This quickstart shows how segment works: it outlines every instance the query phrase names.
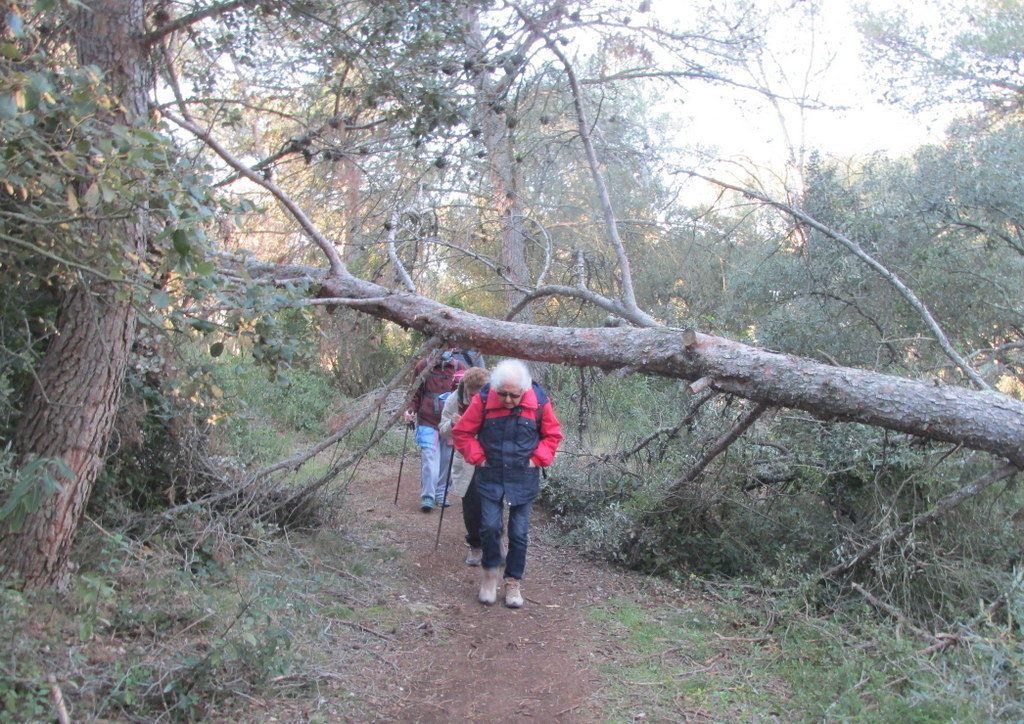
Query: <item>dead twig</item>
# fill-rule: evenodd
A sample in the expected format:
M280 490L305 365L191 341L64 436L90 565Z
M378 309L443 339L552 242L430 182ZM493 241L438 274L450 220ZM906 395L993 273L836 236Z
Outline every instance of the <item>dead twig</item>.
M719 455L727 449L736 440L763 414L769 409L770 404L761 402L749 411L728 430L725 434L721 436L692 468L681 478L671 485L669 496L684 485L695 480L700 473Z
M62 691L56 679L55 675L49 674L47 678L49 684L51 696L54 706L59 724L70 724L70 719Z
M852 582L851 587L864 598L872 606L882 611L908 628L921 637L933 642L937 639L933 634L913 624L898 609L875 596L858 584Z
M839 564L822 573L818 580L832 578L849 571L890 543L900 540L910 534L914 529L934 520L949 510L986 489L995 483L1019 473L1020 469L1015 465L1008 463L987 473L976 480L939 500L931 509L900 526L887 535L862 549L846 562Z
M367 627L360 623L334 619L333 622L348 626L372 635L389 642L393 641L392 638Z

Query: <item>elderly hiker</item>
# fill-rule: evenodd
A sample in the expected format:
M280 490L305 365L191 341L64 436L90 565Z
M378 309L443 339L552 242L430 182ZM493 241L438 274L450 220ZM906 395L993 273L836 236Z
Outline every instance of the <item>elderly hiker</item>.
M500 541L502 530L503 499L509 503L508 549L504 567L505 605L516 609L523 605L521 582L524 574L528 542L529 518L533 502L539 492L540 468L550 466L563 436L558 419L545 391L533 381L528 368L520 360L503 360L492 371L489 383L474 397L452 431L455 448L470 463L477 467L474 479L481 505L482 580L478 596L481 603L489 605L496 601L501 557Z

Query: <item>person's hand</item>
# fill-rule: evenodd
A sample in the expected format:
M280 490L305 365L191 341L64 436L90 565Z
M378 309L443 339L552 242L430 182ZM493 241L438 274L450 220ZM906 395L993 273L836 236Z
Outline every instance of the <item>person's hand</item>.
M411 410L406 410L404 414L404 420L406 424L411 426L415 419L415 415Z
M463 415L457 413L453 414L452 418L453 422L453 425L458 423Z
M528 468L533 468L537 467L533 460L531 459L528 463Z

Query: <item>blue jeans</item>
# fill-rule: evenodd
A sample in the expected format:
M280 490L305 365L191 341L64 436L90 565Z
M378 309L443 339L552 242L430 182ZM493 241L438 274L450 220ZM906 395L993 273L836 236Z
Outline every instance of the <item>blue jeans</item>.
M420 495L436 499L435 488L442 472L441 459L441 451L436 429L433 430L433 438L432 443L429 447L424 443L429 435L422 424L417 432L417 442L420 446ZM439 494L444 495L444 482L442 479ZM446 467L443 472L447 472Z
M529 519L533 501L510 507L508 523L508 550L505 562L504 578L522 579L524 574L528 542ZM481 516L480 528L482 551L482 568L498 568L501 564L500 542L502 533L503 502L480 496Z

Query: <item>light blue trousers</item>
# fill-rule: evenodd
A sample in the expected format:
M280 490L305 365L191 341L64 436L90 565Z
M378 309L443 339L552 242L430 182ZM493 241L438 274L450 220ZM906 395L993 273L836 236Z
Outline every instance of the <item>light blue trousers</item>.
M454 449L446 444L441 444L437 430L433 429L432 445L428 446L423 425L417 431L417 441L420 446L421 466L420 472L421 484L421 496L430 496L439 502L444 495L449 468Z

